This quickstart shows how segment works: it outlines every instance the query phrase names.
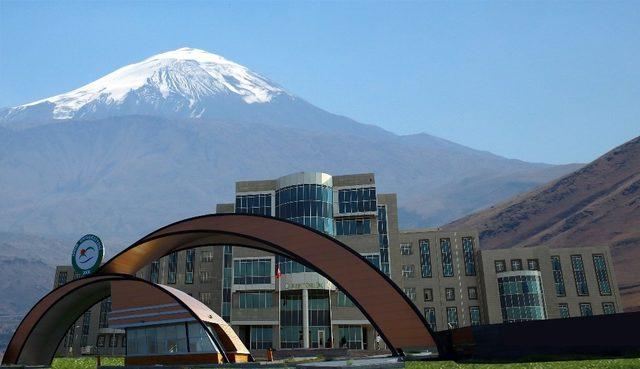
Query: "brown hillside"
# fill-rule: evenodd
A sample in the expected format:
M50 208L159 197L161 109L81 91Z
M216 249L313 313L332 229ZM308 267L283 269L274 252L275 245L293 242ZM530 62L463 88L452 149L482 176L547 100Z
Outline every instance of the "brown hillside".
M503 248L542 245L561 247L609 245L615 264L615 273L622 295L625 311L640 310L640 136L611 151L574 173L505 202L450 223L444 228L473 227L479 229L482 248Z

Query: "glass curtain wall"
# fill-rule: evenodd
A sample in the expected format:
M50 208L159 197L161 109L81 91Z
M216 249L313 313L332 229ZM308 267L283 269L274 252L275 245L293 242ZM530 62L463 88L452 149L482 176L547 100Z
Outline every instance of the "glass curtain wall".
M309 342L311 348L319 348L318 336L319 336L318 332L323 330L325 339L324 344L331 339L330 315L329 304L329 290L310 290L309 293L308 307L309 311Z
M301 289L296 291L285 291L281 292L281 305L280 312L281 334L281 348L301 348L303 339L302 334L302 293Z
M539 275L513 275L498 278L498 284L503 320L505 322L515 322L546 319L546 312L541 281Z

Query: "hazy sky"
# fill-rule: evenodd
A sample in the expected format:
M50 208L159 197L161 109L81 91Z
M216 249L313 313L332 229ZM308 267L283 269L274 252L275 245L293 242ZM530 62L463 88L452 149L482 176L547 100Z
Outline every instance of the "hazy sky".
M0 0L0 106L13 106L71 90L127 64L163 51L189 46L213 52L244 65L282 85L287 90L324 109L403 134L425 132L476 148L518 159L556 163L587 162L640 133L640 2L465 2L443 3L413 2L235 2L88 2L11 2Z

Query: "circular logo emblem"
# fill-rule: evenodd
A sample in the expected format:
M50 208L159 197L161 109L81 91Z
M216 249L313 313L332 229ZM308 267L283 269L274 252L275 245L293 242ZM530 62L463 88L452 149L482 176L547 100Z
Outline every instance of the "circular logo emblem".
M76 244L72 253L72 264L76 273L82 276L90 275L98 269L102 261L104 254L104 248L102 242L96 235L89 234L82 237Z

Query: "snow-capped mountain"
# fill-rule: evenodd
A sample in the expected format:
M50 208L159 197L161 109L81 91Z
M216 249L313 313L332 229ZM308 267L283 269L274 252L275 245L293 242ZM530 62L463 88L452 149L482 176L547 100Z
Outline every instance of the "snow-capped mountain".
M348 118L331 114L289 93L273 82L241 65L206 51L192 48L183 48L152 56L140 62L125 66L93 82L69 92L0 111L0 126L14 130L70 121L83 121L136 115L157 117L165 119L195 119L232 123L256 123L281 126L289 126L314 131L343 133L378 139L390 137L391 133L375 126L358 123Z
M52 120L85 119L134 114L179 117L224 117L229 114L229 108L236 109L242 105L254 105L267 104L279 97L285 97L291 100L296 99L267 79L243 66L206 51L192 48L183 48L155 55L140 62L125 66L95 81L72 91L5 110L0 117L4 122L43 119Z

